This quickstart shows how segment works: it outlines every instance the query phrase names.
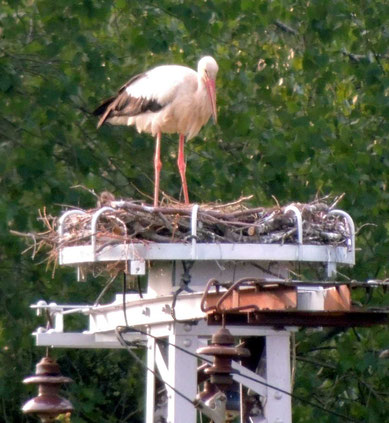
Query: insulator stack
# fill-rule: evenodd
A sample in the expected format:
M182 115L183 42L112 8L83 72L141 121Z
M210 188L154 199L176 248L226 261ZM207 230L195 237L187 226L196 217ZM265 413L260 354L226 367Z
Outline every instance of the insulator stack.
M211 345L197 349L197 353L212 356L214 357L213 364L204 370L205 373L210 376L210 382L218 387L221 391L225 391L233 382L231 374L235 372L232 366L232 359L239 359L251 355L248 349L241 347L234 347L234 339L229 330L223 327L215 333L212 337Z
M38 384L38 396L28 401L22 408L23 413L28 414L35 414L40 418L42 423L52 423L60 414L68 413L73 411L73 407L70 401L59 396L59 391L62 384L72 382L71 378L62 376L59 366L53 358L47 356L42 358L40 362L36 366L36 373L32 376L25 378L22 383L29 384Z

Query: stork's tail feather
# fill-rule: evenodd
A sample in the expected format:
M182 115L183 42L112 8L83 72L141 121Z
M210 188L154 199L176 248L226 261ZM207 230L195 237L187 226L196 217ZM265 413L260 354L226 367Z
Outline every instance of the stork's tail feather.
M93 111L93 115L96 116L101 116L97 124L97 128L100 128L104 123L108 116L111 111L111 108L109 107L115 99L117 97L110 97L110 98L106 100Z

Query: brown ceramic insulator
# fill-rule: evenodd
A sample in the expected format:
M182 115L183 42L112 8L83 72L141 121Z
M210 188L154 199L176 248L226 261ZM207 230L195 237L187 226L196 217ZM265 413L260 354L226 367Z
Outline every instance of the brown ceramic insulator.
M25 403L22 409L23 413L28 414L34 414L38 416L43 423L49 423L53 422L59 415L73 411L73 406L68 400L56 395L42 394L44 395L39 395Z
M218 390L214 384L213 384L209 381L205 381L204 384L204 389L198 394L198 398L204 402L208 401L209 399L213 397Z
M58 364L50 357L45 357L36 365L36 374L27 378L22 381L26 384L38 384L38 396L25 403L22 409L23 413L28 414L35 414L41 419L42 423L51 423L61 414L67 413L73 411L73 406L69 401L59 396L60 384L72 382L72 379L62 376Z
M210 375L212 383L216 384L221 390L225 389L227 385L231 385L233 381L231 375L234 371L231 366L232 362L232 359L237 359L246 357L251 353L247 349L240 347L234 347L234 339L229 330L225 328L222 328L213 335L211 345L197 349L197 353L200 354L209 355L214 357L213 364L204 370L205 374Z
M211 342L212 344L225 345L234 345L234 338L230 332L229 330L224 327L221 327L212 337Z

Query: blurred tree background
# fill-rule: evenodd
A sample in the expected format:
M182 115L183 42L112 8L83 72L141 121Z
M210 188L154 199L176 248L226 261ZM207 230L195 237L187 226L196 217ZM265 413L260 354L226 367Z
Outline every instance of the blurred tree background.
M316 196L346 194L340 206L351 214L359 229L357 240L357 266L343 273L358 280L388 277L389 235L388 178L389 156L389 26L389 3L384 0L208 0L189 2L177 0L70 0L60 3L49 0L0 0L0 259L0 419L6 423L33 421L20 414L19 407L32 393L20 383L32 370L44 350L34 347L31 332L44 321L35 318L28 306L40 299L62 303L93 303L104 281L91 279L87 284L77 284L72 270L57 269L54 280L43 264L22 253L26 242L10 234L10 229L26 232L43 230L42 222L37 221L38 209L46 208L48 214L57 215L69 205L86 208L95 204L95 198L86 190L71 188L79 184L99 192L107 189L119 197L143 198L140 192L152 195L154 139L131 128L106 126L97 131L92 111L102 99L114 93L131 76L153 66L165 63L183 64L195 68L199 58L207 53L215 57L220 67L217 84L219 117L218 126L209 125L187 145L188 163L187 175L191 201L230 201L253 193L252 205L274 205L273 195L282 205L294 201L308 202ZM388 328L382 328L297 333L297 362L294 392L359 422L383 422L389 414L388 395L389 377L387 363L377 358L380 351L389 347ZM67 393L76 407L72 422L143 422L143 373L124 351L54 350L64 373L77 381ZM176 167L177 136L163 138L162 190L179 199L180 180ZM303 402L293 401L294 422L339 422L343 421ZM367 295L362 289L355 298L363 305L389 304L382 291Z

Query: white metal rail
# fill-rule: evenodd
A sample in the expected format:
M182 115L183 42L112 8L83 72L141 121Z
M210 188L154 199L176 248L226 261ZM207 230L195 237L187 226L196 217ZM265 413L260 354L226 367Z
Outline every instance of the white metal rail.
M292 213L295 219L297 244L261 244L199 243L197 237L199 205L193 205L191 213L191 234L185 243L148 243L136 240L114 245L98 245L97 231L100 217L105 214L113 213L121 202L113 202L110 207L104 207L96 211L91 220L90 229L90 244L66 247L66 224L72 215L85 214L84 210L72 210L63 214L59 220L59 264L79 266L88 263L120 261L130 261L130 273L136 275L145 274L145 261L155 261L148 274L148 292L141 298L135 294L117 295L115 301L107 305L59 305L42 301L33 306L39 311L47 310L52 326L38 329L35 333L37 345L73 348L122 348L115 335L115 329L125 324L125 312L129 326L142 329L143 333L125 333L126 339L147 344L147 366L163 375L166 381L190 398L195 396L197 389L197 359L174 347L178 345L192 352L209 340L216 329L206 325L200 304L205 282L212 278L222 276L222 281L255 275L270 280L287 277L288 262L312 262L326 265L328 275L335 273L337 264L353 265L355 261L355 229L351 216L340 210L332 210L329 215L339 216L348 234L347 246L303 244L304 222L300 211L294 204L286 207L284 213ZM229 326L230 333L239 338L260 336L265 338L266 368L263 378L235 362L234 366L240 372L233 378L260 396L264 413L259 418L252 418L252 422L271 423L291 423L291 398L277 390L241 377L246 374L279 387L285 392L290 392L290 333L297 329L290 327L278 330L268 327ZM196 413L192 404L186 403L167 387L168 399L165 411L158 410L155 401L155 377L147 371L147 404L146 423L154 423L157 413L162 412L166 421L176 423L184 420L190 423L196 422ZM198 289L194 292L181 292L178 297L173 296L178 287L176 283L181 277L181 269L172 264L181 260L195 261L191 270L192 286ZM64 326L64 315L78 313L86 319L87 329L81 333L66 332ZM156 338L166 338L171 343L163 355L159 349ZM260 270L255 265L260 262L273 265L272 271ZM173 319L171 310L174 299L176 317L189 322L184 324Z
M311 262L334 263L353 265L355 261L355 230L353 220L346 212L339 210L333 210L329 214L338 215L344 218L349 235L347 246L323 245L312 245L303 243L303 221L301 213L297 207L290 205L285 209L285 213L292 212L296 218L297 236L297 244L277 244L201 243L197 242L197 218L200 207L196 204L192 207L191 220L191 234L187 243L152 243L135 240L131 242L106 246L97 252L96 244L97 224L102 214L114 211L113 207L104 207L96 211L92 218L90 231L91 235L91 244L76 246L60 246L59 263L63 265L78 265L87 263L124 260L128 261L167 260L208 260L229 261L234 260L257 261ZM59 222L58 234L60 238L64 237L67 218L72 215L86 213L81 210L72 210L63 214Z

